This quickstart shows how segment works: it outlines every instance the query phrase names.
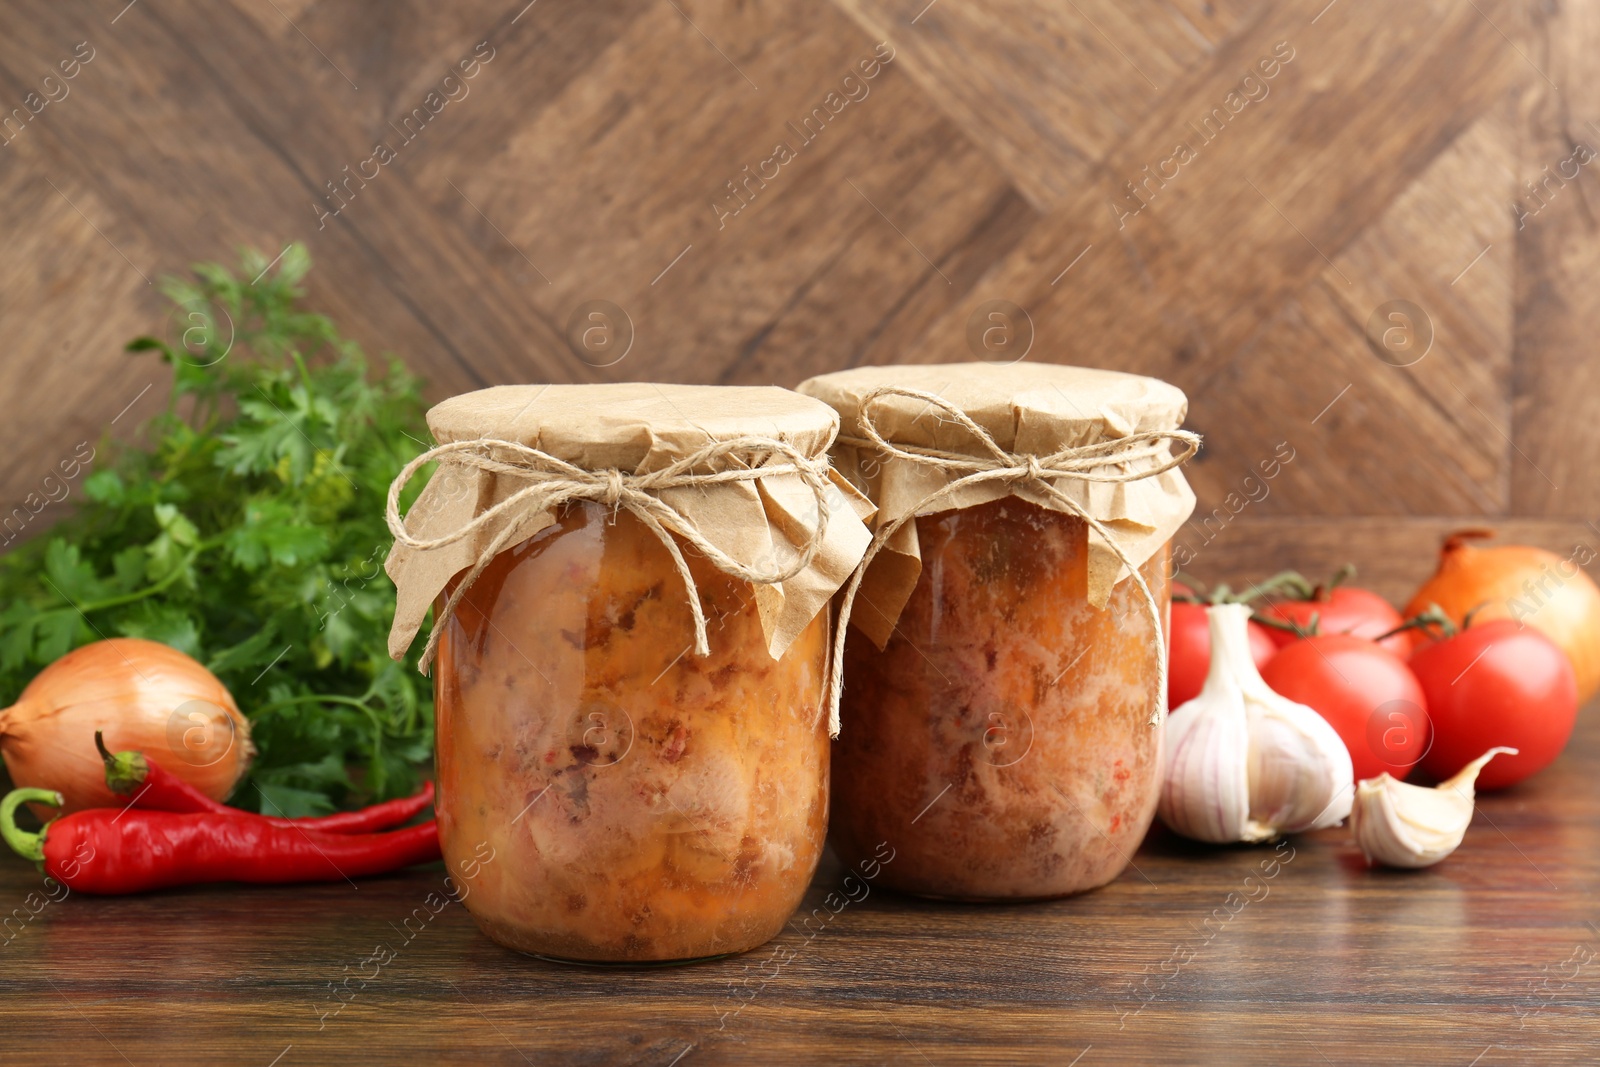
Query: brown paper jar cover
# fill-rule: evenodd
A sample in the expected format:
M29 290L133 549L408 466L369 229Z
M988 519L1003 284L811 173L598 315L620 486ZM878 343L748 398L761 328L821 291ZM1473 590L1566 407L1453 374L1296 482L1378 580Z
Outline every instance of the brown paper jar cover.
M509 441L535 448L586 470L641 474L662 468L711 444L753 435L780 438L812 458L825 459L839 426L836 413L824 404L778 387L730 387L644 383L498 386L461 395L435 405L426 418L438 444L478 440ZM758 480L665 490L661 495L713 543L735 558L749 561L781 559L816 521L813 494L793 475L778 474ZM830 471L835 487L825 540L812 566L784 583L755 588L757 605L772 654L777 657L822 608L855 567L871 537L862 521L874 510L843 478ZM389 647L392 657L402 658L444 584L475 561L504 526L493 522L465 540L424 552L396 544L385 565L397 588L397 606ZM435 536L459 528L483 510L507 498L526 483L519 479L443 462L405 518L421 536ZM507 520L517 527L510 543L533 535L556 519L548 510L529 510Z
M833 451L834 466L875 503L877 528L904 516L931 492L961 475L885 456L863 439L859 418L861 400L880 386L896 386L937 394L972 418L1006 451L1041 456L1145 431L1177 429L1188 412L1183 391L1157 379L1107 370L1026 362L1000 366L978 362L953 364L870 366L814 377L798 385L798 391L829 403L841 416L841 430ZM1192 512L1195 498L1181 472L1172 469L1148 479L1118 483L1058 479L1054 485L1117 534L1121 549L1138 566L1162 548ZM905 524L878 555L861 586L874 608L852 614L852 621L882 647L921 570L915 522ZM920 399L890 396L873 404L873 416L880 433L891 442L983 456L970 436ZM1088 598L1092 604L1104 605L1114 585L1129 575L1125 566L1092 529L1089 533ZM965 489L937 505L940 510L970 506L1012 494L1045 508L1059 510L1057 503L1026 486L990 483Z
M515 532L442 625L435 671L441 849L469 912L487 935L515 949L556 959L627 964L693 959L749 950L782 930L810 883L825 840L829 762L826 695L829 597L855 566L870 537L861 519L872 511L859 493L833 486L824 542L811 566L769 591L722 571L703 553L684 552L709 623L708 655L697 656L686 589L657 533L625 505L581 498L541 512L505 516ZM440 443L492 439L524 445L584 469L642 476L718 443L753 437L783 440L808 457L824 460L838 420L825 404L776 388L605 385L494 388L445 402L430 412L429 424ZM815 495L796 474L664 489L661 495L717 547L752 564L775 552L783 559L817 522ZM517 492L527 476L452 462L448 454L409 516L408 531L438 536ZM402 650L425 611L497 533L487 528L466 541L423 552L405 549L390 560L406 613L395 633ZM706 463L707 476L731 464L769 465L759 455ZM508 462L517 454L501 444L493 449Z
M863 861L887 844L896 857L878 877L886 887L940 898L979 901L1052 898L1103 885L1123 871L1153 819L1162 765L1161 626L1134 581L1118 580L1122 564L1082 518L1019 479L964 487L917 514L922 499L961 474L914 460L889 457L861 434L861 400L886 384L937 395L971 418L1006 452L1040 457L1141 432L1177 429L1186 409L1182 392L1162 382L1113 372L1036 364L867 367L812 379L799 388L838 407L844 425L834 459L877 503L879 525L916 512L873 562L852 611L843 664L843 731L834 745L831 840L845 864ZM1176 469L1122 484L1051 480L1115 536L1167 617L1170 537L1192 509L1193 495ZM925 399L890 395L871 404L875 427L891 443L983 457L970 431Z

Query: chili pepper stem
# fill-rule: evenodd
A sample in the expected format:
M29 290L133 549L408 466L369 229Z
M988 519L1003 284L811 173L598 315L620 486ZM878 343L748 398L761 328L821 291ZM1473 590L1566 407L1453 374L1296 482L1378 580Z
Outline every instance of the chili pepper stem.
M148 774L148 765L143 755L136 751L112 753L104 743L102 730L95 733L95 743L106 767L106 785L116 794L123 795L131 792L144 782Z
M60 807L64 802L62 796L55 791L37 788L19 788L13 790L0 800L0 838L22 857L41 864L45 858L43 848L48 825L36 833L23 830L16 825L16 810L21 804L35 802Z

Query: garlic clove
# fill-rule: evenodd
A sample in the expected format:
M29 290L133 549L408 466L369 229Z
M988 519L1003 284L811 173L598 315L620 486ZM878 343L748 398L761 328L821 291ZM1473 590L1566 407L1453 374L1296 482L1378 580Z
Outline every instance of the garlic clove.
M1350 814L1354 793L1353 765L1346 745L1332 726L1316 710L1277 694L1264 680L1248 650L1248 608L1238 606L1239 622L1229 623L1240 644L1234 669L1245 697L1251 735L1252 817L1285 834L1335 826Z
M1452 853L1460 844L1473 815L1474 785L1483 766L1497 754L1518 754L1518 749L1496 746L1434 789L1401 783L1386 773L1359 783L1351 816L1351 833L1368 861L1395 867L1418 868L1434 865Z
M1353 765L1346 746L1331 725L1312 709L1269 692L1247 695L1246 706L1250 729L1251 818L1284 834L1335 826L1350 813L1353 797Z
M1232 697L1220 696L1208 679L1207 690L1213 693L1209 704L1204 692L1169 715L1167 722L1169 758L1157 809L1164 823L1176 833L1197 840L1219 843L1264 839L1265 835L1250 820L1248 765L1249 733L1242 698L1235 687Z
M1209 842L1263 841L1283 834L1335 825L1350 812L1354 778L1349 753L1333 728L1316 711L1277 695L1262 679L1248 651L1248 607L1226 603L1207 608L1213 652L1203 692L1168 716L1169 757L1158 809L1164 822L1178 834Z

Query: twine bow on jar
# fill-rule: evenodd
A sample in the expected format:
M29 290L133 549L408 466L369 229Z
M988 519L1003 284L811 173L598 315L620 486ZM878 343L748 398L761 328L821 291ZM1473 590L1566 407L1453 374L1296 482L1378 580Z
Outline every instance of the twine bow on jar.
M650 473L630 474L615 469L589 470L518 442L487 437L438 445L409 462L390 484L385 517L398 545L422 552L451 545L497 522L502 527L481 549L436 616L418 665L426 672L448 620L475 581L524 525L517 518L550 510L572 501L589 501L629 511L659 538L682 580L694 622L694 654L708 655L707 622L696 583L674 535L681 538L727 575L756 584L779 584L808 569L824 544L832 485L827 457L811 458L780 438L750 435L716 442ZM815 498L817 520L795 544L797 556L789 565L764 570L728 555L711 542L681 511L660 499L658 493L673 488L704 488L789 474L800 477ZM413 536L399 510L400 492L423 465L443 460L491 474L527 481L526 485L443 536L428 538Z
M1167 655L1162 612L1156 598L1112 530L1054 484L1055 479L1071 478L1086 482L1127 483L1154 477L1179 466L1199 450L1200 436L1180 429L1144 431L1042 456L1009 452L999 446L992 435L956 406L936 394L899 386L882 386L866 394L859 403L857 420L864 438L839 437L839 443L875 449L893 458L958 474L878 530L847 585L834 638L830 716L833 732L837 735L845 640L854 600L873 559L902 526L916 516L938 510L937 503L981 483L1000 482L1024 485L1082 520L1100 536L1129 572L1150 612L1158 662L1156 706L1149 721L1152 726L1160 724L1167 686ZM889 442L882 436L871 414L872 405L889 396L920 400L966 430L987 455L975 455ZM1153 466L1129 471L1123 465L1153 459ZM1170 448L1174 441L1183 447L1175 455Z

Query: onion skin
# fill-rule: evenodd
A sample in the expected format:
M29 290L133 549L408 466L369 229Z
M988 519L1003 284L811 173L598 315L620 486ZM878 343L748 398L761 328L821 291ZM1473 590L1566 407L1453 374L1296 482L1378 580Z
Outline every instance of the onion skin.
M1459 626L1470 611L1478 621L1505 617L1534 626L1565 652L1574 667L1580 706L1600 691L1600 591L1577 561L1535 547L1516 545L1477 546L1469 542L1493 535L1487 530L1464 530L1449 536L1442 547L1438 571L1415 593L1405 613L1409 618L1435 604ZM1430 642L1420 631L1414 640L1417 650Z
M62 815L94 807L123 807L128 799L114 795L106 785L104 765L95 744L95 731L102 731L109 748L143 752L214 800L227 798L255 755L248 724L224 685L200 663L165 644L136 638L111 638L77 648L42 670L24 690L16 704L0 713L0 751L15 787L52 789L63 796Z

